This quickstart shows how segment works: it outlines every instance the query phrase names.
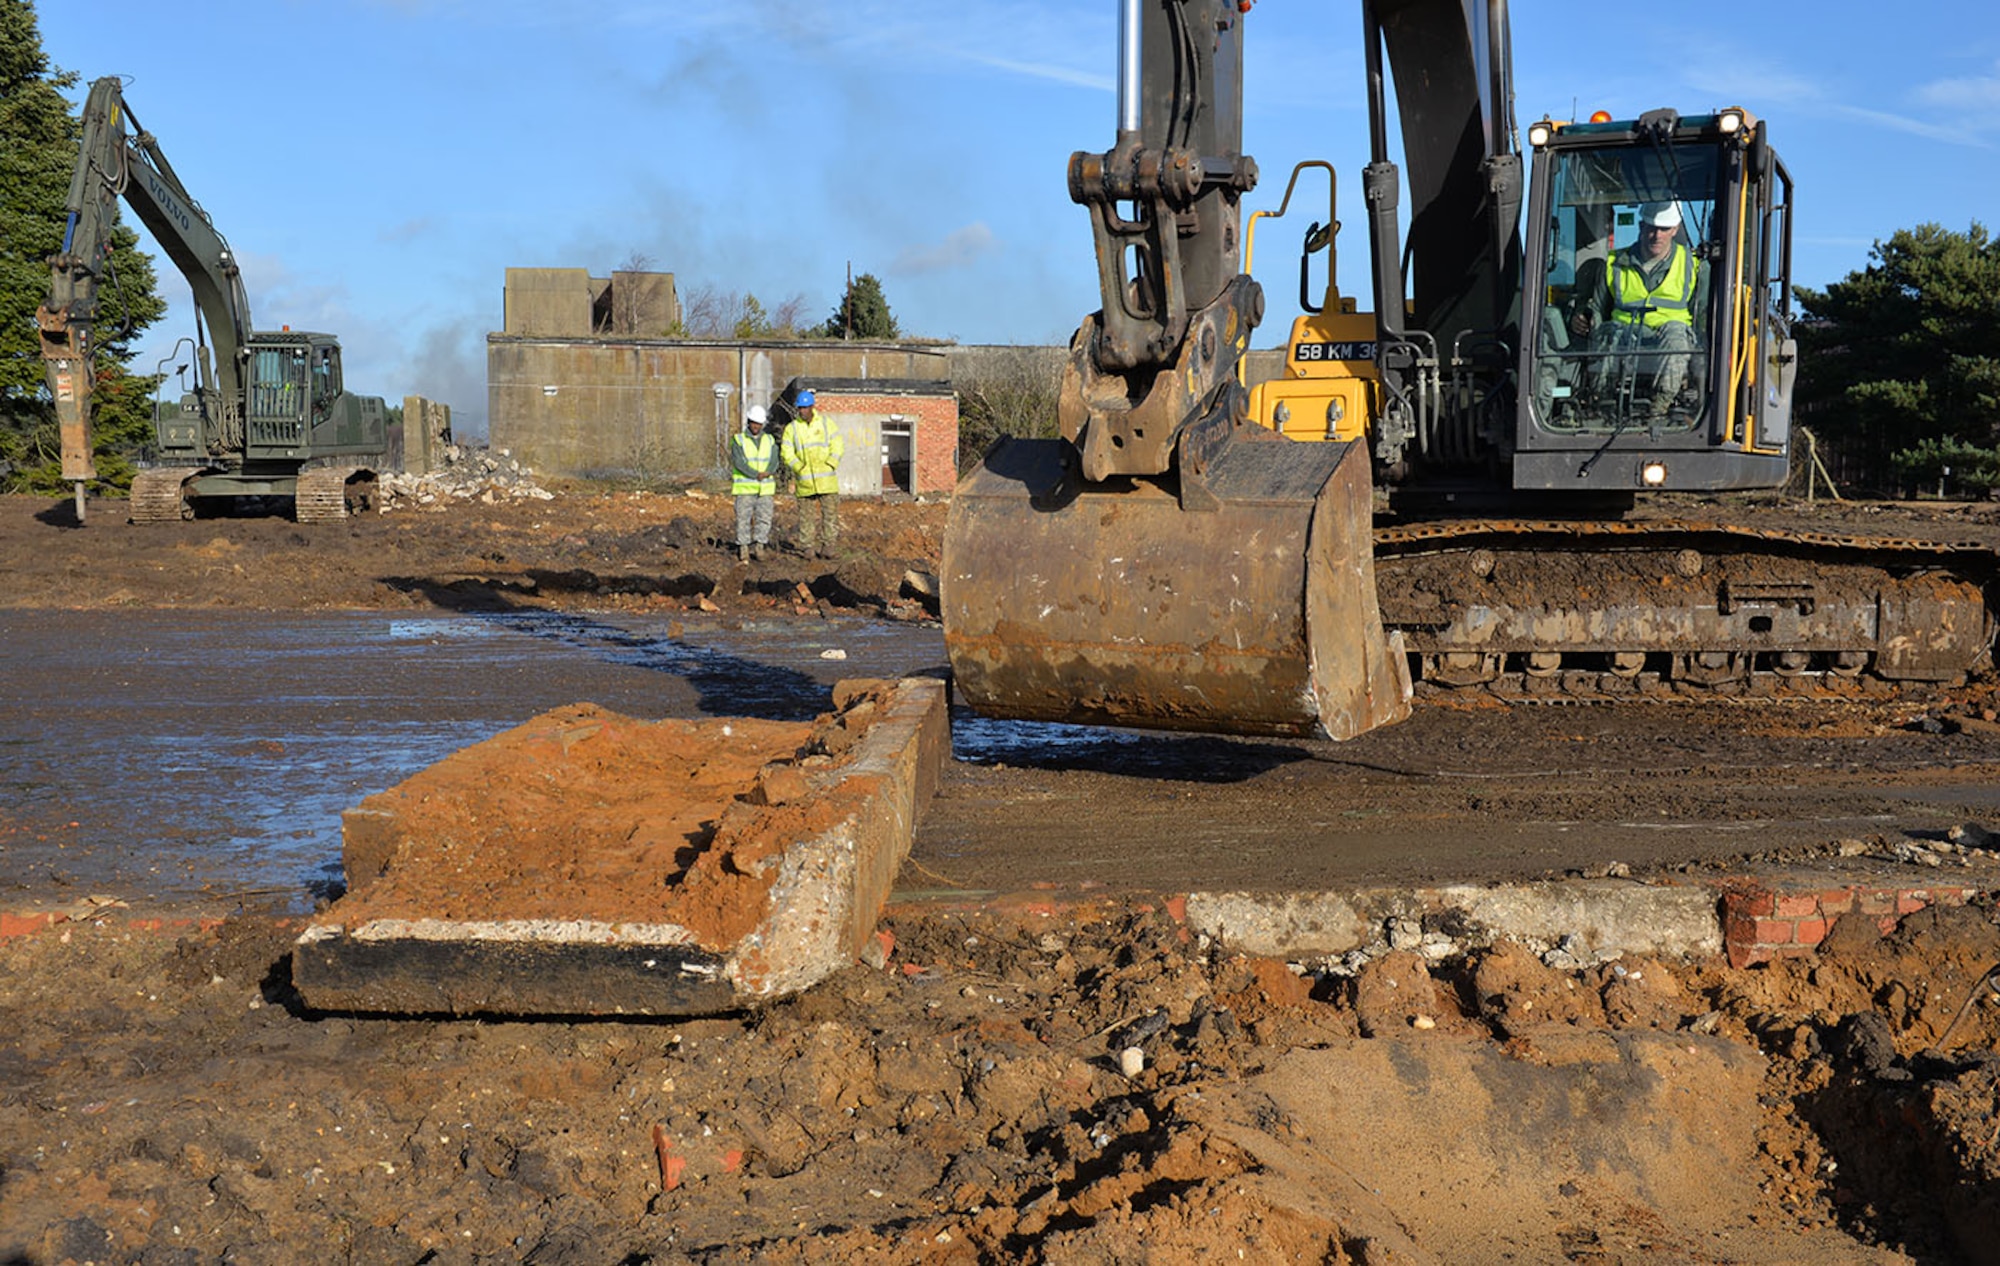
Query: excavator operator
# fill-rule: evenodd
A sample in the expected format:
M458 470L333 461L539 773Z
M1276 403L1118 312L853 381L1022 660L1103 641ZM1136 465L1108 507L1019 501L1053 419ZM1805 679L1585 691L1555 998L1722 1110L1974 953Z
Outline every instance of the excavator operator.
M1637 351L1636 364L1619 364L1629 358L1605 356L1598 361L1594 385L1600 400L1611 390L1613 374L1632 371L1651 376L1650 414L1663 418L1681 397L1697 345L1697 327L1706 325L1709 279L1706 265L1680 238L1682 215L1676 201L1645 202L1639 209L1638 240L1614 254L1601 282L1578 287L1582 300L1570 323L1573 333L1591 336L1592 351Z

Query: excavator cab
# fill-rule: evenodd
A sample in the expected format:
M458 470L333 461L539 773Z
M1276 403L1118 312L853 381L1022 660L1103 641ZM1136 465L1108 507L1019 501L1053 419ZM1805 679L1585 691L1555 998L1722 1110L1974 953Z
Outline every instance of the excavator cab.
M1769 487L1785 478L1794 351L1789 328L1789 176L1767 142L1765 124L1740 109L1687 118L1663 109L1626 122L1536 123L1527 130L1533 157L1525 262L1514 487L1528 489L1658 490Z

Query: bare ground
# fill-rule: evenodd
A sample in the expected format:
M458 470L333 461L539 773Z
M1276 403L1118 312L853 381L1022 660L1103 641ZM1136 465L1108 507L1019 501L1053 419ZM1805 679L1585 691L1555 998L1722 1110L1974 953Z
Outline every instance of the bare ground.
M1996 1227L1996 1012L1983 979L2000 958L1991 909L1913 915L1891 938L1837 937L1816 959L1733 973L1713 962L1629 962L1564 973L1507 944L1432 969L1411 955L1383 957L1353 978L1310 976L1201 943L1163 911L1109 908L1055 912L935 911L890 919L895 948L882 971L861 966L766 1014L671 1025L367 1018L306 1013L288 987L286 925L246 917L206 930L143 931L127 918L82 921L0 945L0 1006L11 1019L0 1063L0 1247L17 1261L842 1261L862 1254L890 1261L1989 1261ZM1130 1077L1117 1057L1129 1045L1145 1053Z
M676 1024L369 1017L310 1013L289 986L290 923L267 915L154 927L144 911L95 912L0 942L0 1260L21 1261L909 1261L1749 1262L1994 1261L2000 1239L1999 917L1987 902L1911 914L1885 939L1869 924L1841 922L1815 956L1738 972L1715 960L1630 961L1564 971L1507 942L1436 963L1390 953L1354 973L1245 957L1191 934L1172 906L1112 891L1100 901L904 906L890 912L882 967L857 966L804 997L758 1014ZM789 557L739 570L719 546L727 499L567 493L554 504L464 507L307 529L277 518L131 527L100 506L79 530L61 505L0 499L0 544L11 606L460 606L486 604L702 610L702 600L812 616L821 603L922 619L903 571L935 570L942 506L847 506L847 555L832 568ZM1859 529L1914 534L1892 509L1843 511ZM1975 726L1994 699L1984 687L1951 704ZM1825 511L1785 510L1826 529ZM1989 532L1990 509L1959 514Z

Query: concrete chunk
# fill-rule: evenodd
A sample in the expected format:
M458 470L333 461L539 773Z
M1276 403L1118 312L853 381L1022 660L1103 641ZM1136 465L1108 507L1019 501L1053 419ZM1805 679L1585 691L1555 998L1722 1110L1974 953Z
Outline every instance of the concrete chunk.
M801 991L857 960L872 931L950 747L942 682L916 679L843 692L845 708L810 725L752 721L640 722L583 706L553 713L459 753L349 812L345 820L350 892L305 930L294 951L294 983L313 1008L370 1012L545 1015L694 1015L747 1008ZM836 731L849 741L837 760L827 761L825 737ZM769 797L775 764L794 799Z

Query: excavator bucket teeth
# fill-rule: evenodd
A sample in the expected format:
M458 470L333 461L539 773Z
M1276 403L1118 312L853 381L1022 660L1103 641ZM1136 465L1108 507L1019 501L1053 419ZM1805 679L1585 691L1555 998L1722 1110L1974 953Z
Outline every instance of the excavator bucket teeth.
M1354 444L1273 441L1227 443L1209 464L1202 482L1218 504L1207 510L1183 510L1180 499L1150 482L1122 480L1080 491L1068 471L1074 452L1065 441L1002 440L957 487L944 546L943 612L947 647L960 700L988 716L1217 733L1347 739L1408 715L1411 683L1399 636L1383 630L1377 604L1371 549L1371 497L1366 450Z

